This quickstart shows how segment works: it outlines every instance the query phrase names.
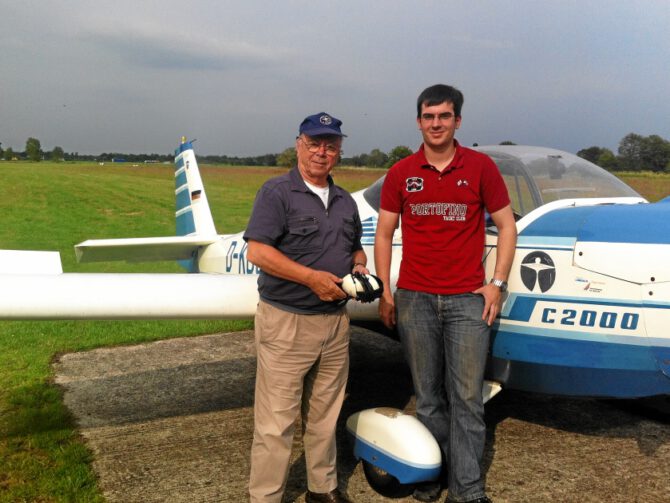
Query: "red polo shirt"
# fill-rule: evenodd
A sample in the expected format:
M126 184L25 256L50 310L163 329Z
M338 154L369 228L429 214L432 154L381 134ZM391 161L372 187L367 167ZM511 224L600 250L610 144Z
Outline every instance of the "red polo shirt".
M456 141L456 153L451 163L441 172L427 162L423 144L418 152L401 160L389 170L382 189L381 208L401 215L401 225L403 240L403 254L398 282L400 288L439 294L456 294L470 292L482 286L485 274L482 262L485 240L484 212L494 213L510 204L508 192L497 166L487 155L461 146Z

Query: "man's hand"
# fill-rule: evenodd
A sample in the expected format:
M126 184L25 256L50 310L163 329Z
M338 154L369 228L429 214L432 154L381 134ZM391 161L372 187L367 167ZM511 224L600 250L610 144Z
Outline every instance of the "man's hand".
M312 291L318 296L320 300L327 302L342 300L347 297L346 293L341 289L339 285L342 281L339 277L326 271L312 270L309 275L307 284Z
M379 302L379 315L383 323L387 328L392 329L396 326L396 314L394 300L393 296L385 290Z
M499 287L498 287L490 283L472 292L475 294L479 294L483 296L485 300L485 304L482 316L482 319L490 326L492 325L500 311L502 295Z
M352 269L352 273L369 274L371 274L370 273L366 266L361 263L358 263L354 265Z

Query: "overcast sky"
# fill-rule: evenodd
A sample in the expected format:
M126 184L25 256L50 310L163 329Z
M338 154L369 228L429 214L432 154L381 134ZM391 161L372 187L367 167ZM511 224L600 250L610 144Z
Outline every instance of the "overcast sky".
M23 151L27 137L38 137L45 152L58 145L68 152L172 153L182 135L198 139L195 151L205 154L254 155L279 152L292 144L304 116L324 110L343 120L345 156L404 145L414 149L421 143L415 119L415 99L422 89L435 83L449 83L464 91L463 124L457 135L464 145L498 143L505 140L572 151L595 145L616 150L619 140L630 132L670 139L670 0L528 1L398 1L392 0L284 1L164 0L158 1L0 0L0 143Z

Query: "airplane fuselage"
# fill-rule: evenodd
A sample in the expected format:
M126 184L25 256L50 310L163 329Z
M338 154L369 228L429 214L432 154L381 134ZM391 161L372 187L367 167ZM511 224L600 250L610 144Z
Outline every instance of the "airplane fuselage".
M517 219L518 243L500 316L493 327L488 377L508 388L555 394L612 397L635 397L670 394L670 267L670 201L650 204L616 178L596 166L565 152L534 147L494 147L480 147L494 159L505 179ZM75 248L79 261L126 260L179 260L191 274L63 274L51 255L44 256L26 252L26 263L11 255L13 269L3 275L0 293L0 319L122 319L201 318L253 319L258 299L256 284L260 269L248 260L243 234L217 235L191 143L184 142L177 151L175 178L177 236L86 241ZM363 227L362 243L369 258L373 256L382 180L355 194ZM376 303L350 302L347 306L353 322L388 333L379 322ZM493 276L497 241L496 228L489 226L483 259L487 279ZM393 237L390 289L394 290L402 256L402 236L399 228Z

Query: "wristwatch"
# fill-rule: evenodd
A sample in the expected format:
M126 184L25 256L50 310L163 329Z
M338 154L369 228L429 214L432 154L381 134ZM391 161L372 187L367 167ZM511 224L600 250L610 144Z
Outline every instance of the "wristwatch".
M499 279L494 279L496 278L492 279L490 283L496 286L500 289L501 293L507 291L508 285L506 281Z

